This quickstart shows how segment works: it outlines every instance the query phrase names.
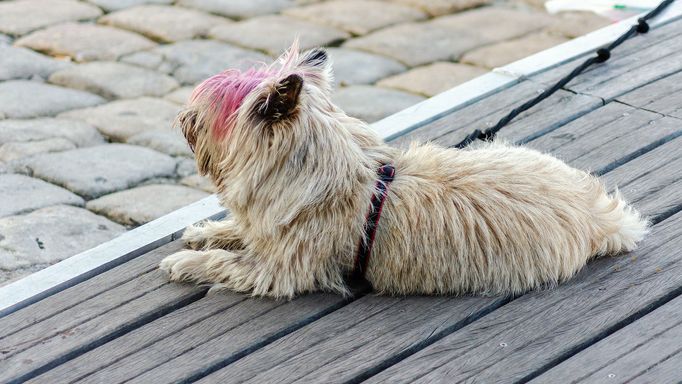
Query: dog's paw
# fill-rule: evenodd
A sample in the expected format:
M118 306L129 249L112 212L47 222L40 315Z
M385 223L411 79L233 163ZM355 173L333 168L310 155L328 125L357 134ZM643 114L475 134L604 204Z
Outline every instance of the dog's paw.
M188 275L187 272L187 266L196 263L196 259L200 256L201 252L189 250L183 250L175 253L165 258L160 262L159 267L161 270L169 274L169 279L172 281L176 281L187 280Z
M198 250L203 249L208 241L206 232L206 228L204 227L204 223L197 223L186 228L183 234L182 239L186 246L191 249Z

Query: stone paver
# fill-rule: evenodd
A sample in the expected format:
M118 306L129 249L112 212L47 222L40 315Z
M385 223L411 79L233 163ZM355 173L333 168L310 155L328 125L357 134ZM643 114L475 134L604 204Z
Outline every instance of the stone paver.
M54 205L67 205L84 206L84 200L80 197L67 190L41 180L18 174L8 174L4 175L0 175L0 195L2 198L0 201L0 217L26 213L41 208Z
M181 105L185 105L189 100L194 89L194 87L190 86L186 86L177 89L163 97L165 99Z
M125 231L124 227L105 218L94 214L85 209L69 206L54 206L37 210L26 215L11 216L0 219L0 270L9 271L28 267L34 264L51 264L95 246L116 237Z
M21 161L22 170L33 176L63 187L87 199L95 198L106 194L133 187L146 180L156 177L173 177L175 173L176 162L170 157L150 149L124 144L110 144L77 149L63 152L38 155Z
M140 225L151 221L175 210L199 200L210 195L206 192L184 186L176 185L161 184L159 185L147 185L107 195L88 202L86 206L89 210L107 217L116 222L126 225Z
M182 156L191 157L193 155L185 139L179 131L180 130L154 130L140 133L129 138L126 142L129 144L137 145L147 147L172 156Z
M407 72L390 77L382 80L377 83L379 86L397 89L430 97L454 87L462 83L479 76L487 72L487 70L473 66L463 64L444 62L438 62L426 66L415 68Z
M395 60L387 58L382 56L356 50L343 48L328 48L327 51L333 64L333 70L335 83L342 86L374 83L378 80L391 75L405 71L407 68L402 64Z
M38 142L55 138L66 139L78 147L90 146L95 145L102 144L104 140L95 128L85 122L67 119L45 118L22 120L0 120L0 146L9 143L23 143Z
M362 37L350 40L343 44L343 47L359 49L393 58L409 66L417 66L441 60L447 60L486 43L488 41L474 32L454 32L446 26L434 24L433 20L428 22L399 24L395 26L386 28Z
M204 36L212 27L229 23L229 20L191 9L159 5L144 5L130 8L109 14L99 19L100 23L134 31L161 42L172 42Z
M0 161L8 162L41 153L58 152L77 148L75 144L63 138L52 138L43 140L27 142L13 142L0 145Z
M102 12L98 7L78 1L72 0L15 0L15 1L0 2L0 32L12 35L21 35L46 26L68 21L74 21L97 18Z
M424 12L412 7L375 0L332 0L298 8L293 8L283 11L284 14L317 23L342 29L355 35L363 35L375 30L394 24L425 19L427 16Z
M96 107L69 111L59 116L63 117L82 120L96 127L100 132L114 141L123 142L133 136L142 132L156 130L167 130L171 128L172 123L180 109L178 105L163 99L149 98L145 97L140 99L118 100Z
M426 12L432 16L440 16L453 13L487 4L491 2L491 0L388 0L393 2L416 7Z
M194 188L203 190L209 193L216 193L217 190L214 184L206 177L196 174L192 174L194 175L187 176L181 179L180 182L182 184Z
M133 98L143 96L162 96L179 86L178 82L173 78L155 71L127 64L115 62L92 62L70 67L53 73L48 79L51 83L95 93L109 99L120 98Z
M89 2L98 6L108 12L110 12L132 7L139 5L150 4L157 4L168 5L173 3L173 0L86 0Z
M342 88L335 93L333 97L336 104L347 113L370 123L374 122L426 99L423 97L404 92L376 87L359 85Z
M70 63L45 56L25 48L15 47L0 44L0 81L16 79L28 79L37 77L46 78L55 71L69 67Z
M16 45L26 47L55 56L67 56L77 61L114 60L123 55L133 52L154 47L156 43L138 34L106 26L78 23L66 23L44 29L34 32L19 39L15 43Z
M293 40L298 37L301 50L305 49L338 42L349 37L347 33L338 29L308 22L287 16L275 15L255 18L229 25L215 27L208 34L212 37L244 47L254 48L268 53L272 55L279 55L292 44Z
M12 81L0 82L0 119L7 118L28 118L53 115L67 110L92 106L102 103L105 99L90 93L42 83L34 81L14 80Z
M156 55L160 60L157 65L164 68L183 84L195 84L207 78L228 68L246 69L262 62L271 62L272 58L257 52L251 51L228 44L207 40L192 40L161 46L152 50L148 54Z
M464 12L450 16L443 16L427 22L401 24L393 27L389 27L359 38L350 40L343 45L344 47L355 48L392 57L410 66L421 65L441 60L456 60L464 53L477 47L505 39L517 37L540 29L548 25L551 20L547 15L524 12L511 9L501 9L488 7Z
M434 25L442 26L447 28L454 32L465 32L469 33L473 32L487 42L495 42L518 37L543 28L551 24L552 18L545 14L540 12L523 11L509 8L484 7L452 15L440 17L433 20Z
M554 22L548 28L549 32L569 38L574 38L611 24L610 20L595 14L587 12L562 12L557 15Z
M177 157L177 163L176 172L179 177L183 178L192 175L197 174L198 172L195 160L191 158Z
M227 1L223 0L178 0L177 4L182 6L199 9L208 12L225 16L236 19L243 19L268 14L276 13L282 10L297 5L296 0L231 0Z
M517 39L506 41L483 47L471 51L462 56L461 62L491 69L505 65L551 47L556 46L568 40L562 36L554 35L544 32L531 34Z

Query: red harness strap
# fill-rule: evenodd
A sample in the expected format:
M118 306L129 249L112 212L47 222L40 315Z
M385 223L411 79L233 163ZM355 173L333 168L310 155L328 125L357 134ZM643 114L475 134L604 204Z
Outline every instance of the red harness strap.
M372 197L364 228L364 237L360 239L354 265L353 278L359 280L364 278L375 237L383 206L387 196L390 183L394 180L395 169L392 165L388 164L380 167L377 172L379 179L376 183L375 187L378 193L373 194Z

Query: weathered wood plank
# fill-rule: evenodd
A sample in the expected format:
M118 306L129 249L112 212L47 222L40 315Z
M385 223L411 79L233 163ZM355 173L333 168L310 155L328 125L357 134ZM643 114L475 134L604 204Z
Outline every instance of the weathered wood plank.
M680 367L682 367L682 352L678 350L678 352L664 361L652 367L640 376L633 379L630 383L635 384L679 384L682 379L682 374L680 374Z
M682 39L682 23L674 22L654 30L648 34L637 36L627 41L613 52L611 59L603 64L595 65L573 80L564 88L579 93L597 96L609 101L632 90L679 71L679 64L682 60L682 53L679 49ZM547 85L555 83L576 67L585 58L583 58L532 77L531 79Z
M681 71L646 85L624 95L618 97L617 100L629 105L649 110L682 119L682 68Z
M413 141L423 142L432 141L445 146L455 145L476 129L486 129L492 126L512 109L518 105L535 96L542 90L543 86L530 81L525 81L513 87L503 90L476 103L454 112L395 139L390 144L406 146ZM556 128L602 105L601 99L582 95L577 95L564 91L559 91L541 104L523 113L501 131L506 139L516 142L523 142Z
M234 323L226 331L172 359L164 362L157 360L152 361L151 369L129 381L131 383L171 383L192 381L233 362L312 322L347 304L347 300L337 295L319 293L307 295L286 303L240 324ZM181 338L171 337L164 341L168 345L184 342L187 338L200 337L200 333L206 331L199 325ZM224 312L234 318L241 311L247 311L257 303L252 300L248 300ZM357 313L353 316L367 316ZM217 321L221 320L222 316L217 316ZM229 322L231 318L227 317L225 321ZM156 367L152 365L162 363ZM147 349L140 352L146 353ZM105 376L107 383L109 378ZM99 382L95 380L87 382Z
M243 295L232 293L224 293L203 298L171 313L142 326L122 336L66 362L31 380L27 383L49 383L81 381L90 381L100 373L112 373L103 382L113 383L117 380L122 381L127 378L131 378L140 373L139 367L150 359L157 360L174 357L178 350L185 351L210 338L215 327L230 326L224 313L224 312L247 298ZM177 333L187 333L189 328L207 319L213 319L222 323L218 324L212 323L188 340L176 341L168 345L163 339L171 340ZM117 367L129 363L118 375L112 372ZM249 316L253 314L253 310L246 310L239 316ZM131 355L137 356L130 362ZM163 348L158 347L163 344Z
M590 170L599 175L609 171L670 140L682 134L682 124L676 119L665 117L659 114L632 108L619 103L611 103L586 115L528 143L529 147L550 152L559 158L580 169Z
M206 288L168 284L166 276L159 270L154 270L118 287L113 288L98 296L80 303L58 314L25 329L19 331L1 340L2 344L3 357L0 361L0 382L24 381L130 331L142 325L199 299L204 295Z
M613 190L616 185L621 192L630 202L634 203L643 214L651 217L655 220L661 220L672 214L673 209L682 205L682 175L680 171L682 167L682 138L677 138L619 167L603 176L608 187Z
M109 308L118 304L118 299L125 300L132 294L137 295L142 294L132 281L138 277L156 269L161 259L181 248L181 242L174 242L160 247L148 253L143 257L139 257L92 278L80 284L74 286L6 316L0 319L0 352L6 348L5 339L15 333L60 314L66 312L78 304L105 294L109 290L128 284L130 294L126 294L121 292L115 293ZM81 308L65 315L62 315L62 319L55 321L55 324L67 327L73 326L75 320L95 315L108 307L94 306L88 310Z
M678 251L682 245L682 212L656 226L640 249L627 256L600 259L590 264L577 277L553 290L529 293L422 350L368 380L369 383L386 382L456 382L473 380L490 383L521 381L531 378L547 366L552 366L566 357L608 334L633 317L638 317L671 295L677 295L682 282L682 256Z
M610 383L625 383L644 373L670 356L680 352L682 348L682 296L679 296L661 307L570 358L530 382L536 384L566 382L570 379L571 383L602 383L606 381ZM682 381L682 364L677 371L677 379Z
M266 348L253 353L200 381L204 383L233 381L258 383L271 382L344 382L376 369L403 352L418 348L443 332L449 332L503 304L506 300L502 298L463 297L459 298L435 297L414 297L402 298L367 296L279 340Z

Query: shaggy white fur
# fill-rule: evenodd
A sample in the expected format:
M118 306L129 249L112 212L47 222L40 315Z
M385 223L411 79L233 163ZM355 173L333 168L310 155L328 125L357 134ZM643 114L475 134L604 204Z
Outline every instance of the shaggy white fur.
M258 295L290 298L300 293L319 290L349 293L344 278L352 270L380 164L393 163L397 173L386 198L366 276L377 292L389 294L510 294L560 282L573 276L591 257L632 250L647 231L647 222L616 193L608 196L600 180L547 154L497 142L461 150L447 149L431 144L414 144L405 151L385 145L365 123L350 117L331 102L331 65L324 50L313 50L301 55L295 45L271 67L242 74L234 71L218 75L199 86L177 121L195 152L198 168L215 182L221 203L231 211L231 218L218 222L205 222L187 229L184 238L190 248L165 258L160 265L174 281L194 281Z

